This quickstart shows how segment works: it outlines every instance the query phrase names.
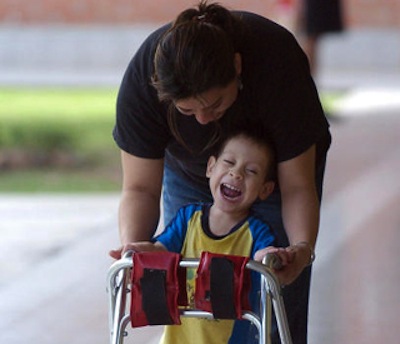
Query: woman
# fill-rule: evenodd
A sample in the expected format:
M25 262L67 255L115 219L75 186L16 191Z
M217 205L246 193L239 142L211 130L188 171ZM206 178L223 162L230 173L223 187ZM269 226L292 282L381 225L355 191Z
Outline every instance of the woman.
M117 103L117 120L113 136L121 150L123 186L119 217L122 247L111 255L117 258L132 242L151 239L157 226L160 213L160 197L163 192L164 219L167 224L178 209L187 202L212 201L205 174L207 160L222 139L231 129L244 123L258 126L264 130L266 136L272 139L278 162L276 191L265 201L258 201L252 210L270 224L277 239L276 245L296 253L293 264L277 272L280 282L286 285L284 295L291 332L295 343L307 343L307 318L310 271L319 223L319 210L326 154L330 144L329 127L322 110L306 57L293 37L287 30L263 17L247 12L232 12L218 5L201 2L197 9L189 9L181 13L173 23L163 26L148 37L130 62L121 85ZM274 342L279 340L275 331Z

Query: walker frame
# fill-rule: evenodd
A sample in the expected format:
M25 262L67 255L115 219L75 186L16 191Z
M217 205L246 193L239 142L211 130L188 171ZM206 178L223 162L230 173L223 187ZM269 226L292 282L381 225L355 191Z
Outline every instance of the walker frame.
M269 254L264 258L263 263L249 260L245 267L260 274L261 287L260 304L260 316L250 311L242 311L242 317L256 326L259 334L259 344L265 344L270 343L270 330L272 311L272 307L274 311L279 334L282 344L292 344L287 318L279 282L273 272L272 268L276 262L277 256ZM120 259L113 263L109 269L107 276L107 290L109 297L109 320L110 344L123 344L125 336L127 335L126 328L130 321L128 296L130 284L130 271L132 268L132 252L128 252ZM195 309L186 308L180 310L180 316L198 318L215 319L212 313ZM198 268L200 259L194 259L182 258L179 263L179 267L190 268Z

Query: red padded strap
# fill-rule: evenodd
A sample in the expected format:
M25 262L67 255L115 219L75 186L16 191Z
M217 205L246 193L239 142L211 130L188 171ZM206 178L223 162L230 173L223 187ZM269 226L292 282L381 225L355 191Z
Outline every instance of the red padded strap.
M148 325L157 325L180 324L179 312L178 305L187 305L186 287L186 270L178 266L182 255L173 252L157 251L154 252L142 252L133 254L133 264L131 278L131 283L132 289L130 314L132 327L136 327Z
M198 309L213 313L216 318L235 318L242 319L242 311L250 310L250 307L248 295L250 290L250 271L245 267L250 258L247 257L203 252L201 256L197 273L195 293L195 304Z

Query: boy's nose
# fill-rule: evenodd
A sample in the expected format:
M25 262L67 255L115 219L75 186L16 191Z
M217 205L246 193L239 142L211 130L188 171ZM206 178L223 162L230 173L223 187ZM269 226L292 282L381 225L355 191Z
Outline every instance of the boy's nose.
M242 178L242 173L240 169L235 168L231 168L229 171L230 175L235 178L237 179Z

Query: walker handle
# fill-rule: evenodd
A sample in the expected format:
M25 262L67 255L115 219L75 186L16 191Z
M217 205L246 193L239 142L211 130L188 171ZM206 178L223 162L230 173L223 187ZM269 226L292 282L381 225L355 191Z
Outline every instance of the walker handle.
M282 268L282 264L281 260L277 254L273 253L269 253L264 256L262 263L266 265L270 268L272 268L278 270L281 268Z

